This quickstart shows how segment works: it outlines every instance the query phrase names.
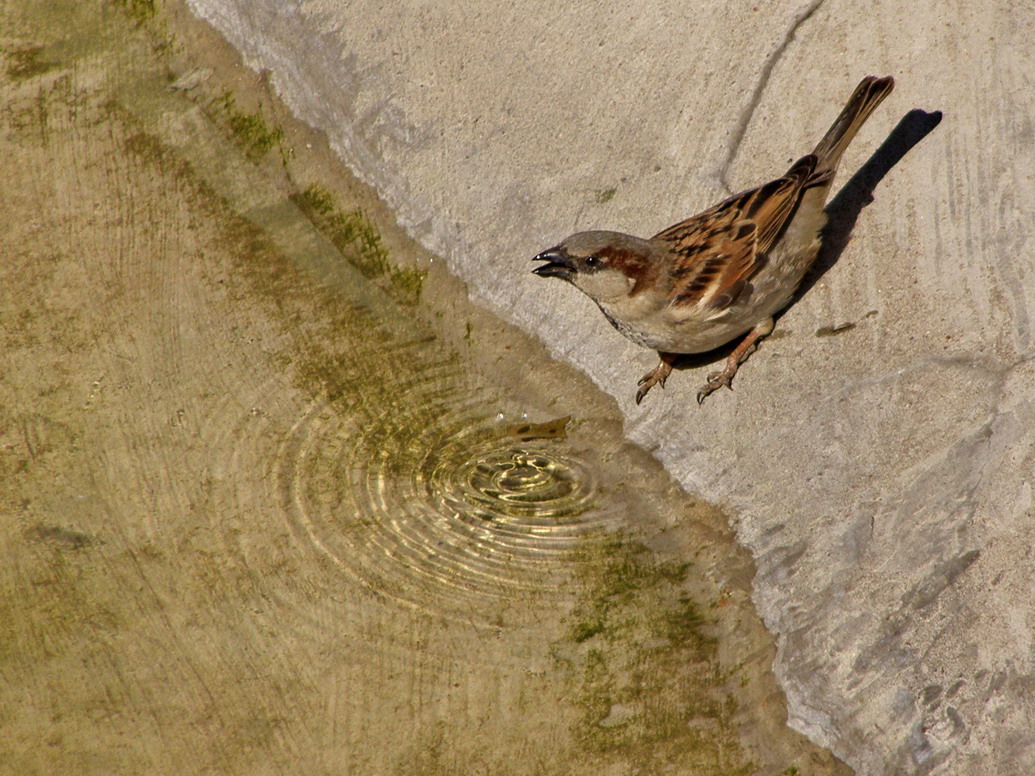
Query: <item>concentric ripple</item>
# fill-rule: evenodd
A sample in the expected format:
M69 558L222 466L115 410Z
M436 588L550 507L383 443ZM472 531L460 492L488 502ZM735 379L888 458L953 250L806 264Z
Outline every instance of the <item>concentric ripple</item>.
M570 571L570 557L579 537L590 531L609 530L616 517L595 507L596 482L592 472L557 441L522 441L507 435L503 425L479 413L476 404L460 408L445 402L401 412L398 406L362 423L328 405L316 407L299 421L281 453L280 482L287 512L297 533L332 560L343 573L357 578L369 589L430 612L490 621L515 604L527 605L542 596L560 596Z
M490 519L497 515L536 517L552 520L581 512L586 498L585 481L569 462L543 452L523 449L510 449L489 455L485 459L469 462L459 474L450 470L433 472L432 478L439 474L444 491L456 481L464 486L457 508L462 510L465 505L483 504L489 510L483 517Z

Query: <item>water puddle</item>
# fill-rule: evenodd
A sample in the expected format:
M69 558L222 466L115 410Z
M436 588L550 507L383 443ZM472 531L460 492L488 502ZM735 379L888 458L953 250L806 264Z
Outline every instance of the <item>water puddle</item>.
M2 10L1 144L13 175L2 214L8 250L0 312L7 365L0 401L1 543L0 760L17 772L468 774L843 774L843 766L783 726L782 699L767 669L773 650L748 601L751 565L732 542L722 513L681 493L650 458L621 440L618 411L584 381L470 304L364 201L359 211L326 156L306 155L320 139L286 119L263 114L262 85L178 5L160 13L151 2L61 1L44 7L24 0Z

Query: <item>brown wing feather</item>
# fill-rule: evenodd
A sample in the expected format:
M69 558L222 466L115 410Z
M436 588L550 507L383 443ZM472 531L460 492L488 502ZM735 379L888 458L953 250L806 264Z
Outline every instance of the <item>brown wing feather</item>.
M802 191L815 169L816 156L808 155L796 162L784 176L757 188L740 193L704 212L667 228L652 239L668 242L669 250L678 255L672 270L671 304L678 306L700 305L719 310L734 303L752 275L761 265L797 208Z

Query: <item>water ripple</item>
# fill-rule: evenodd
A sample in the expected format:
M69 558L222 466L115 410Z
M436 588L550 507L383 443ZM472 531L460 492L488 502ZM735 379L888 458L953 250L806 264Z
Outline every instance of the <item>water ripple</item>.
M359 580L368 589L426 611L471 619L491 619L514 602L562 596L570 570L570 557L578 539L589 531L608 530L616 517L594 507L597 485L593 473L559 441L521 441L510 435L472 399L466 406L444 401L401 412L398 404L372 418L340 414L331 404L316 405L299 420L281 449L279 479L287 515L297 535L331 560L342 573Z

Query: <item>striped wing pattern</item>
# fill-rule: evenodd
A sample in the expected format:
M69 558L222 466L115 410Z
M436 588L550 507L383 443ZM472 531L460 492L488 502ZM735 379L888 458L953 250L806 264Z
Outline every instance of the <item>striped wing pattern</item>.
M673 284L669 299L672 306L699 306L720 311L734 303L755 271L764 264L765 258L794 214L806 185L820 182L813 175L817 160L814 155L807 155L794 164L784 176L761 186L738 194L706 211L674 225L657 234L653 239L668 242L670 251L677 256L672 271Z

